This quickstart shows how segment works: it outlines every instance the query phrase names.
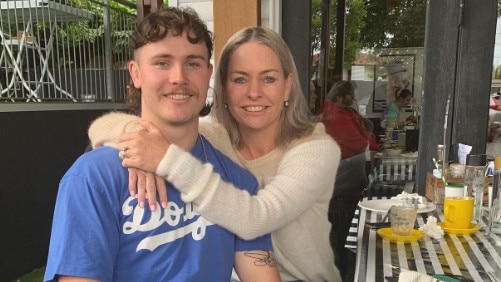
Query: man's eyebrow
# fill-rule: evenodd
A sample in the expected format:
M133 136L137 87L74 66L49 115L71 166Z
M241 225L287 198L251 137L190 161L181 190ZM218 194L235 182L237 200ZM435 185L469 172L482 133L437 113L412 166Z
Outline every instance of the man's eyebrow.
M272 72L280 73L280 70L276 69L271 68L273 69L268 69L264 70L259 73L261 75L266 74ZM235 70L230 72L232 74L237 74L248 75L248 73L244 71L239 70Z
M175 57L175 56L168 53L162 53L153 56L153 59L160 59L158 58L166 59L170 59ZM207 60L205 59L207 58L202 55L192 54L185 56L185 59L196 59Z
M166 59L173 58L174 56L170 54L166 53L159 53L161 54L157 54L152 57L152 59Z
M196 59L207 60L207 58L205 56L196 54L191 54L189 55L185 58L190 59Z

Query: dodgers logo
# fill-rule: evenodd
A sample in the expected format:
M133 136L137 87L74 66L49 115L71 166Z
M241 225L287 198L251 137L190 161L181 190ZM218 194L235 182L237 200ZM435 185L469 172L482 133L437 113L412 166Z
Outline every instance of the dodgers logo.
M175 227L181 223L191 219L199 215L194 211L191 203L186 203L184 207L179 207L175 202L169 202L165 209L160 208L160 206L157 202L157 209L151 213L151 217L147 222L141 223L146 209L141 208L137 205L130 202L136 198L129 197L122 206L122 212L124 216L132 215L132 221L124 222L123 229L124 234L131 234L135 232L142 232L154 230L164 224ZM195 221L187 225L183 225L174 230L148 237L140 241L136 249L138 251L143 249L153 251L160 246L174 241L175 240L190 234L194 240L200 240L204 238L207 226L214 225L200 215Z

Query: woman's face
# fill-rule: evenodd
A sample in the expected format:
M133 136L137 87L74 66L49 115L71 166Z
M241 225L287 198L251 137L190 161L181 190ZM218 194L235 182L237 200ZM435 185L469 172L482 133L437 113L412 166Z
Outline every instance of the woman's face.
M285 78L281 63L275 52L269 47L263 44L253 42L249 42L241 45L234 51L230 58L228 66L228 78L225 83L225 87L228 106L230 112L237 122L241 133L245 132L264 133L274 138L278 129L279 121L285 103L289 98L291 87L291 78Z

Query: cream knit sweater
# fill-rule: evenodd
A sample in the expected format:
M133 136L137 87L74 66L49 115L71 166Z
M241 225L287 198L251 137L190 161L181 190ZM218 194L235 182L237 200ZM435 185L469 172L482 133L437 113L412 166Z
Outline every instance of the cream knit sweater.
M335 264L329 241L330 224L327 219L328 206L333 190L335 177L340 157L340 148L325 132L324 126L320 122L310 136L297 140L286 149L278 147L266 155L254 160L244 160L231 144L227 133L221 125L214 123L201 123L200 132L217 148L236 162L249 169L258 178L261 188L256 196L252 196L245 191L237 189L230 184L222 181L218 174L214 173L210 164L204 164L175 145L171 145L157 169L157 174L165 178L180 190L183 200L193 202L197 211L209 220L224 227L245 239L251 239L271 232L274 250L279 267L281 278L285 281L297 280L310 281L342 281ZM137 129L133 124L137 117L120 113L110 113L96 120L89 129L89 136L94 147L106 145L117 146L119 135L127 125L127 131Z

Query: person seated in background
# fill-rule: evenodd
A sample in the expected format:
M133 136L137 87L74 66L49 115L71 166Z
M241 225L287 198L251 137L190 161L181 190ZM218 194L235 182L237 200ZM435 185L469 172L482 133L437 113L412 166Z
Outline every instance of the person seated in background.
M365 152L369 145L369 150L374 151L380 151L379 146L371 129L366 126L370 121L363 118L352 106L355 100L355 89L352 83L348 81L337 81L331 88L324 102L316 114L325 125L327 133L331 135L341 147L342 159L349 158Z
M161 205L157 196L155 209L146 209L139 206L137 197L129 196L129 169L121 165L133 156L134 148L122 146L120 150L109 146L93 150L81 156L65 174L60 183L54 214L45 281L230 281L233 266L243 281L281 281L272 250L271 236L267 234L252 240L244 240L222 227L213 223L196 212L193 203L185 199L172 183L161 180L163 185L167 187L168 203ZM208 113L211 105L206 105L207 92L213 68L210 62L213 43L212 34L194 10L169 7L150 14L144 18L130 37L130 42L133 58L128 65L131 80L127 101L162 136L166 138L180 150L184 150L220 174L221 182L231 183L243 191L253 194L257 194L258 180L248 171L241 167L217 150L199 132L199 115ZM173 163L168 164L175 169L185 171L194 168Z
M409 89L403 88L404 89L398 88L395 91L395 100L389 104L386 108L384 112L384 118L381 124L382 128L399 128L403 126L416 123L416 119L413 115L406 117L404 115L404 108L410 104L412 100L412 93Z
M336 265L340 270L344 281L353 281L352 276L354 272L354 257L352 252L344 247L354 213L363 190L369 182L365 171L366 163L366 150L380 151L374 135L367 125L372 125L369 120L365 120L352 106L355 99L355 87L351 82L342 80L334 83L317 114L325 125L327 131L337 142L341 149L341 160L336 177L334 192L329 204L329 218L331 225L330 242L336 255Z

